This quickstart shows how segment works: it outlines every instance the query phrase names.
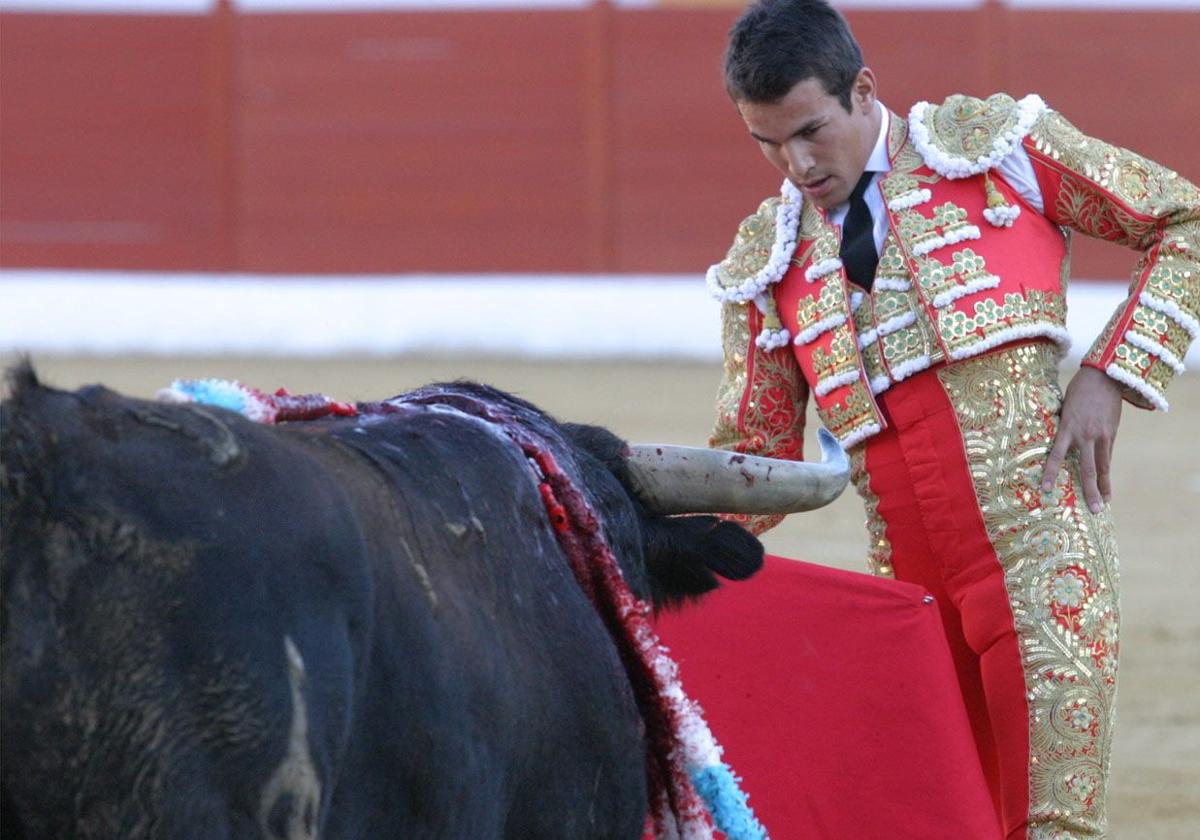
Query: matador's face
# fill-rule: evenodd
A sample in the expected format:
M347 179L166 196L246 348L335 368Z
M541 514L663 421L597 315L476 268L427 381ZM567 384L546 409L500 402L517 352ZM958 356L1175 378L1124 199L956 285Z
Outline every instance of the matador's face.
M758 143L765 157L802 191L805 199L827 210L847 201L862 172L878 135L881 116L876 104L874 75L869 68L862 68L851 89L851 106L848 113L837 97L828 94L819 79L809 78L798 83L781 99L770 103L738 102L737 106L752 136Z

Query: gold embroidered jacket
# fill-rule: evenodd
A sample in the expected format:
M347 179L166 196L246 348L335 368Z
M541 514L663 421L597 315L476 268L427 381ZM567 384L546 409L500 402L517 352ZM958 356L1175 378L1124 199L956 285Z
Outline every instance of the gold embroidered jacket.
M1064 289L1069 267L1067 228L1125 244L1142 252L1127 296L1083 360L1123 384L1128 400L1142 407L1167 409L1164 391L1200 328L1200 190L1178 175L1133 153L1085 136L1034 95L1018 101L999 93L986 100L954 95L938 106L918 102L906 121L892 114L887 144L892 170L879 180L890 222L871 293L853 292L839 261L839 231L789 183L742 224L727 257L708 271L709 288L722 301L725 366L711 446L788 458L800 458L805 405L811 392L821 419L849 449L885 426L874 396L916 372L943 361L951 363L1015 341L1040 338L1066 345ZM1045 206L1042 213L1028 206L995 167L1021 143L1035 170ZM756 531L774 520L753 520Z

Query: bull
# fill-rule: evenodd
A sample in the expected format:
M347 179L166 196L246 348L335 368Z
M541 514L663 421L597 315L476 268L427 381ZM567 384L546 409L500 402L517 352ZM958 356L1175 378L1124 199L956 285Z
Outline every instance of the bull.
M638 700L613 639L569 568L536 468L514 439L537 440L581 494L632 591L657 606L672 605L753 573L762 563L762 545L736 524L693 512L806 510L831 500L846 482L845 456L831 443L824 464L771 463L699 450L630 447L602 428L561 423L513 396L470 382L432 386L357 417L264 426L219 408L136 400L96 386L69 393L46 387L26 364L10 372L9 397L1 408L0 681L4 837L143 838L638 838L648 809L647 738Z

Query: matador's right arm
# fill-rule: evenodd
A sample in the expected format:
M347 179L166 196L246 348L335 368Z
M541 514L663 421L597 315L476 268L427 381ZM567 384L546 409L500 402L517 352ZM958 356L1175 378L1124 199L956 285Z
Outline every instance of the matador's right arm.
M754 303L727 302L722 305L722 344L724 355L724 370L717 398L717 420L708 445L741 453L795 460L803 460L803 440L808 388L789 346L767 350L762 349L755 340L763 327L763 317ZM742 524L756 535L780 523L784 515L738 515L727 517Z

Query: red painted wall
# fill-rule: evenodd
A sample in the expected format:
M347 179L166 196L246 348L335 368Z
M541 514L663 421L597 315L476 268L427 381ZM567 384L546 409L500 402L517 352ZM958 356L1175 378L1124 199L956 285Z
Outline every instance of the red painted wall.
M0 14L0 265L277 272L547 271L698 272L723 255L738 221L778 186L778 178L759 157L721 89L719 63L725 33L738 9L669 8L435 13L239 14L222 3L211 16ZM952 93L1037 92L1087 132L1126 145L1195 179L1200 176L1198 129L1200 15L1186 12L1023 11L992 4L970 11L849 11L848 16L893 110ZM1076 275L1124 278L1132 260L1113 245L1086 242L1077 245Z

